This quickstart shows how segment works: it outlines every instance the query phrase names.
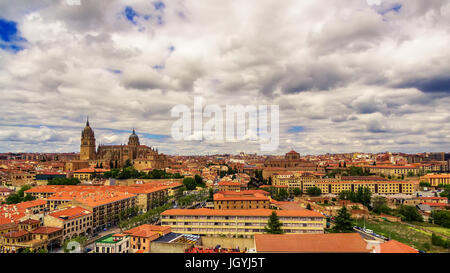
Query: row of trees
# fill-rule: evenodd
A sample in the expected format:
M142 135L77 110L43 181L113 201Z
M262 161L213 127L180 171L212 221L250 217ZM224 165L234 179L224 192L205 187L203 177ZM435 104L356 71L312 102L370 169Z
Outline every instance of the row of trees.
M287 190L283 188L279 188L271 187L262 189L270 193L271 198L277 201L282 201L286 200L289 196L289 194Z
M48 181L48 185L77 185L81 183L79 179L75 178L54 178Z
M206 188L206 184L203 182L203 178L199 175L195 175L194 178L189 177L185 178L184 177L183 184L187 191L195 190L198 187Z
M366 171L361 167L351 166L347 168L343 167L346 169L335 169L328 172L327 175L329 177L334 177L339 174L339 175L344 176L367 176L371 175L369 171L366 170Z
M155 169L147 173L145 172L136 170L133 166L125 166L121 169L111 169L110 171L106 172L102 175L98 174L95 176L98 178L105 178L128 179L168 179L173 178L175 179L184 177L177 173L173 174L168 173L164 170L159 170Z
M130 229L132 228L143 224L152 223L158 220L159 217L162 212L172 207L171 206L170 204L164 204L164 205L157 207L154 208L142 214L133 217L128 219L123 219L119 222L119 226L122 231L125 230Z
M450 228L450 211L446 210L434 210L433 212L432 210L431 216L433 223L444 227L446 228Z
M359 187L357 191L356 192L350 191L342 191L339 195L339 199L344 200L350 200L351 202L360 203L367 207L370 207L371 203L371 192L369 188L367 187Z
M444 191L440 193L441 198L442 197L445 197L449 199L450 199L450 185L438 185L438 188L442 188L443 190Z
M353 232L353 227L351 218L350 214L345 206L339 210L337 215L335 218L335 225L331 231L334 232L344 233ZM282 225L275 211L270 215L267 226L264 228L266 233L273 234L283 234Z

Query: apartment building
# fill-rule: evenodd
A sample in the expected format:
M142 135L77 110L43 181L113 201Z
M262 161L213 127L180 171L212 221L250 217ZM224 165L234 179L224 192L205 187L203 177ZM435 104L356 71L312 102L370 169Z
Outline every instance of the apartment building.
M295 188L300 188L304 193L311 187L316 187L320 188L323 194L338 194L343 191L357 191L359 187L368 187L372 193L385 195L402 193L411 195L418 190L418 181L391 181L381 178L375 178L371 179L367 178L363 178L358 181L358 177L347 178L341 179L344 177L330 178L323 178L318 174L302 172L284 172L272 176L272 185L277 186L283 186L287 187L288 191L292 193Z
M78 179L81 181L88 181L92 180L93 176L96 174L102 174L110 170L105 169L91 168L83 168L85 169L80 169L73 172L73 177Z
M372 194L388 195L397 194L404 194L411 195L418 190L419 182L417 181L344 181L339 182L320 182L315 184L316 187L320 188L323 194L338 194L344 191L349 191L356 192L360 187L365 188L369 188Z
M93 218L92 225L95 232L101 230L109 226L117 224L119 221L119 216L121 212L124 212L136 206L136 195L128 193L116 192L98 192L98 193L85 196L78 198L72 202L72 205L81 207L93 212Z
M219 182L218 183L218 190L221 191L240 191L241 189L241 183L237 182L227 181L221 181Z
M63 209L49 214L44 217L44 226L63 228L63 235L62 240L64 241L80 236L84 236L87 234L91 234L93 229L93 214L92 212L81 207L71 207L73 208Z
M218 236L222 235L229 236L239 236L250 237L258 233L264 233L264 227L267 225L269 217L273 211L269 209L226 210L208 209L202 208L200 209L173 209L165 211L161 215L161 224L167 226L171 227L173 232L209 236ZM304 209L306 210L301 210L285 211L281 210L276 212L279 217L282 224L282 228L285 233L323 233L326 223L325 217L320 213Z
M26 191L26 193L31 195L39 199L47 200L47 205L50 210L54 210L60 208L64 208L72 205L72 200L77 196L84 195L82 196L97 194L103 192L132 194L136 196L136 205L145 213L151 206L164 200L169 196L169 191L172 187L176 187L180 183L162 182L159 183L133 184L129 186L54 186L56 185L38 186Z
M432 186L435 187L442 184L445 185L449 185L450 183L450 173L446 174L429 174L420 177L420 182L424 182L428 183Z
M159 226L153 225L146 224L139 226L129 230L128 230L123 233L130 236L130 252L135 253L137 252L142 253L151 253L151 242L167 234L171 233L171 228L167 226Z
M31 251L47 250L49 246L57 245L61 245L62 232L61 228L41 226L40 221L31 219L23 220L17 225L17 229L12 230L6 233L0 234L0 253L17 253L27 249Z
M111 234L106 236L105 236L96 241L95 240L94 252L97 253L129 253L130 243L130 238L128 235L120 234Z
M395 177L400 177L403 175L405 178L409 173L413 173L415 175L417 175L422 169L422 171L426 171L418 165L380 165L381 166L375 165L371 165L367 166L367 165L362 167L364 171L368 171L373 174L380 175Z
M259 190L248 190L246 191L237 192L229 191L224 191L214 194L214 209L269 209L270 205L270 195L267 191Z

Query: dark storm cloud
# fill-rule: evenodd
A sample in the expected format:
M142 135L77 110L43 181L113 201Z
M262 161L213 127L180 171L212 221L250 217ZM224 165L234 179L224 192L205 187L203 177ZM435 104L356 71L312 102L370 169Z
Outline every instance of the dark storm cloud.
M446 93L450 94L450 76L440 76L440 77L425 79L418 79L410 80L404 83L397 86L397 87L402 88L416 88L424 92L429 93Z

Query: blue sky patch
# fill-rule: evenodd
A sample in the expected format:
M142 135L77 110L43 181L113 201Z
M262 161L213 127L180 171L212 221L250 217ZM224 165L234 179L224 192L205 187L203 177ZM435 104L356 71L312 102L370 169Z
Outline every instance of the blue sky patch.
M7 51L9 51L15 53L24 49L22 43L27 42L24 38L19 35L19 32L17 27L17 23L13 21L9 21L2 18L0 18L0 49Z
M135 17L139 17L139 15L132 7L128 6L125 9L124 13L127 20L136 25L137 21L136 23Z
M304 132L305 130L306 129L302 126L292 126L288 129L288 133L295 133Z
M401 8L402 8L402 4L396 3L392 5L391 4L388 8L380 9L378 12L379 14L384 15L392 11L396 12L396 13L400 12Z
M107 71L108 71L115 74L122 74L122 71L117 69L107 69Z
M165 8L165 4L161 1L157 1L159 2L154 2L153 5L156 11L157 10L163 10Z

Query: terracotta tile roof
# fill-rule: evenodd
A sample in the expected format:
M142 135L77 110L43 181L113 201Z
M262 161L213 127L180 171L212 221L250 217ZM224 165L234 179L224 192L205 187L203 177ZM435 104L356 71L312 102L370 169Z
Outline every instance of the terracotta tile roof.
M8 229L17 228L18 226L17 224L12 222L4 223L0 222L0 230L4 230Z
M221 186L240 186L240 183L238 182L225 181L222 181L218 182L218 185Z
M36 234L49 234L57 232L62 230L62 228L55 227L51 227L43 226L32 231L31 233Z
M49 214L49 215L53 217L60 218L65 216L69 218L66 220L70 220L85 216L89 214L92 214L92 212L83 208L79 207L74 207L72 208L65 209Z
M11 232L0 235L1 236L7 238L16 238L29 234L29 232L25 230L22 230L18 231L11 231Z
M1 187L0 187L0 192L11 192L13 191L7 188Z
M380 245L380 253L417 253L419 252L415 249L405 244L399 242L395 240L391 240L389 241L384 243Z
M159 226L153 225L146 224L142 225L126 231L123 233L138 237L143 237L156 239L161 235L159 234L163 235L167 234L171 232L171 227L167 226Z
M214 195L214 201L268 201L270 200L267 194L258 192L250 192L246 191L238 192L226 191L222 191L215 194Z
M448 200L448 198L444 197L421 197L418 199L425 200Z
M231 210L219 210L203 208L198 209L172 209L164 211L161 215L183 215L190 216L188 215L211 216L269 216L275 211L278 216L283 217L319 217L323 218L324 216L320 213L309 210L296 210L288 211L280 210L276 211L269 209L253 209Z
M425 202L421 204L427 205L431 207L445 207L449 206L450 208L450 204L446 203L435 203Z
M84 169L80 169L73 172L76 173L101 173L109 171L109 169L102 169L90 168L86 168Z
M44 206L48 203L44 200L34 200L32 201L28 201L19 203L16 205L18 209L25 209L34 207L39 206Z
M31 219L26 219L28 220L21 221L20 224L29 225L36 224L40 224L40 221L39 220Z
M303 253L368 253L371 251L367 249L367 244L361 236L357 233L334 233L330 234L285 234L281 235L263 234L255 234L254 237L256 249L257 252L266 252L273 253L280 252Z

